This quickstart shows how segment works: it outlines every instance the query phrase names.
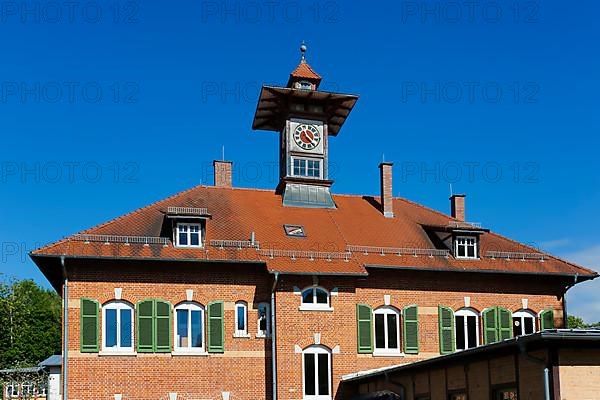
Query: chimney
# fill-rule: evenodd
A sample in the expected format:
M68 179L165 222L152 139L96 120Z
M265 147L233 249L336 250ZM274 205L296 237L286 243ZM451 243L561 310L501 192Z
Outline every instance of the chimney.
M393 163L389 162L383 162L379 165L380 171L381 193L381 201L382 209L383 213L386 218L393 218L394 216L393 210L392 181L392 169Z
M450 197L451 205L451 213L452 217L461 221L465 221L465 194L455 194Z
M214 168L214 183L215 187L223 187L232 188L232 161L224 161L214 160L213 164Z

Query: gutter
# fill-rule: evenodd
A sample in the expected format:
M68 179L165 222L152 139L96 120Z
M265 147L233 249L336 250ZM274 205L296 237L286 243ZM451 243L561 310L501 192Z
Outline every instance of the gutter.
M569 328L568 323L567 301L566 296L568 290L572 287L578 283L578 279L579 275L577 273L574 277L574 281L573 283L566 286L562 297L563 311L563 327L565 328ZM592 278L592 280L594 279L596 278Z
M432 268L412 266L392 266L372 264L364 264L365 268L391 269L404 270L411 270L427 272L446 272L469 273L479 274L483 273L490 274L515 275L526 276L545 276L554 277L573 278L577 277L579 283L588 280L593 280L599 277L599 274L581 275L578 273L573 274L553 273L529 272L510 271L498 270L480 270L462 269L440 268Z
M272 399L277 400L277 371L276 348L276 324L275 301L275 291L278 281L279 277L279 273L275 271L274 276L274 280L271 291L271 339L272 351L271 355L272 359Z
M62 400L68 400L68 331L68 304L69 300L68 293L68 279L67 270L65 264L65 256L61 256L60 259L62 270L63 277L64 281L63 286L63 385Z

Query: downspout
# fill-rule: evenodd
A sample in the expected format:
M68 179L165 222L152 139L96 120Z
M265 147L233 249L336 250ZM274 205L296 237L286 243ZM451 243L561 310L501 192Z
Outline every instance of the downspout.
M576 284L577 284L578 280L578 274L577 272L574 276L574 281L573 283L566 286L563 295L563 302L562 300L563 306L563 325L565 329L569 329L568 322L567 304L566 295L568 290Z
M68 295L68 280L67 271L65 265L65 256L61 256L60 260L64 282L63 285L63 381L62 400L68 400L68 304L69 300Z
M277 400L277 373L276 350L276 334L275 301L275 291L277 283L278 283L279 273L275 271L273 285L271 291L271 335L272 355L271 353L272 361L272 400Z
M543 374L544 384L544 400L552 400L550 396L550 360L546 361L532 356L527 352L525 347L525 343L520 342L518 348L519 346L520 353L524 356L529 360L540 365L544 366ZM517 337L517 341L520 339Z

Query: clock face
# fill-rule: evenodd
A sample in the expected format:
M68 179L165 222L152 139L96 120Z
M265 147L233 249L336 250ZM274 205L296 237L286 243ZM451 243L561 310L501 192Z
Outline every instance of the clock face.
M293 136L295 143L301 148L305 150L312 150L316 148L319 144L321 140L321 135L317 127L313 125L305 124L299 124L294 131Z

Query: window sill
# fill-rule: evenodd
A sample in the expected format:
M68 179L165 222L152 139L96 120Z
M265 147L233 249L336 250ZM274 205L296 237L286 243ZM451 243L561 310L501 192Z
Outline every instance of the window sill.
M176 350L171 353L172 356L207 356L210 354L204 350L200 350L194 351L196 350Z
M137 356L137 352L132 350L131 351L127 350L103 350L98 353L99 356Z
M482 260L478 257L464 257L456 256L454 257L456 260L465 261L479 261Z
M306 305L302 305L298 308L300 312L301 311L312 311L329 312L333 312L334 310L334 308L333 307L313 306Z
M258 339L270 339L271 337L271 335L270 334L266 335L262 334L257 334L255 337Z
M385 351L375 351L372 353L373 357L405 357L405 353L401 352Z
M247 333L234 333L233 338L250 339L251 337L251 335Z

